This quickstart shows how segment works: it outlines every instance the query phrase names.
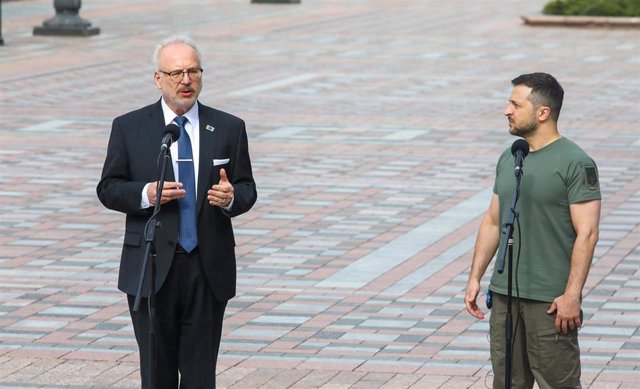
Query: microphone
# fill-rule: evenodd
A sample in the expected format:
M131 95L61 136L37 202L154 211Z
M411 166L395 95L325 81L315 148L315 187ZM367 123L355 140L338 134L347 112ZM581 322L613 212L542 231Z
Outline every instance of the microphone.
M529 152L529 145L527 141L523 139L518 139L513 143L511 148L511 152L514 157L514 173L517 178L522 174L523 163L525 158Z
M180 131L179 127L175 124L171 123L166 126L163 133L162 143L161 147L161 151L166 151L166 149L170 147L172 143L178 139L180 135Z

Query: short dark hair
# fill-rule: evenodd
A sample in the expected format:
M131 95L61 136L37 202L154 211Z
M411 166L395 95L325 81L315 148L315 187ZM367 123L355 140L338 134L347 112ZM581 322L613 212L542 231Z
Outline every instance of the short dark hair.
M563 101L564 91L562 87L556 79L548 73L534 73L524 74L514 78L511 82L513 86L524 85L532 89L529 98L529 100L536 108L540 106L546 106L550 108L550 115L556 123L558 120Z

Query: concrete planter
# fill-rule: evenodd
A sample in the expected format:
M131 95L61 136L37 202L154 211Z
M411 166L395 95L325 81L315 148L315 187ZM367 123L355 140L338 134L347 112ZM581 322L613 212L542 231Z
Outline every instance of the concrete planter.
M532 16L521 16L525 24L533 26L556 26L579 27L613 27L636 28L640 28L640 17L618 17L596 16L566 16L544 15L536 15Z
M301 0L251 0L251 3L256 3L273 4L277 3L290 4L296 4L301 3Z

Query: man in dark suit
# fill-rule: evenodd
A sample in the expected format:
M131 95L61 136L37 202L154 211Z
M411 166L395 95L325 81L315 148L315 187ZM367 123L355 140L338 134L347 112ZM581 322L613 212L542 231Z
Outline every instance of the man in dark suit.
M136 338L139 346L143 389L178 389L196 389L215 389L215 369L221 336L223 316L227 301L236 294L235 242L230 218L248 211L256 201L257 194L248 151L248 142L244 122L239 118L201 104L197 100L202 88L201 55L195 43L186 36L172 36L159 44L154 55L156 67L154 79L163 96L158 102L116 118L113 123L101 179L97 187L98 198L106 207L126 214L126 223L118 283L118 288L127 294ZM149 326L148 299L150 292L148 276L144 285L140 310L134 313L133 306L145 252L145 226L157 201L161 204L154 244L156 315L154 320L156 344L155 388L149 388ZM161 198L157 199L158 159L163 130L173 122L180 127L181 136L170 147L172 163L168 167Z

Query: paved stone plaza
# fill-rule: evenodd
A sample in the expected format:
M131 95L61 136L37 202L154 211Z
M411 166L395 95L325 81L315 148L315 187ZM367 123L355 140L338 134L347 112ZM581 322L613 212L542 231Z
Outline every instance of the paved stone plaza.
M115 288L125 217L102 207L95 195L113 117L158 100L150 59L156 42L174 32L188 32L201 44L204 54L204 87L201 101L246 119L259 198L254 210L234 220L238 249L238 294L227 309L218 373L220 388L375 388L414 389L491 387L487 320L476 321L464 310L463 297L477 228L489 201L497 157L513 141L502 113L511 89L510 80L523 72L544 71L555 74L566 90L560 132L581 145L598 161L604 198L600 240L585 291L585 322L581 335L584 388L632 389L640 383L640 96L640 29L524 27L519 15L539 12L545 0L303 0L299 5L258 5L246 0L86 0L80 14L102 30L96 37L74 38L33 36L32 29L54 15L52 0L25 0L2 3L2 35L6 44L0 50L0 389L63 388L139 388L138 357L124 295Z

